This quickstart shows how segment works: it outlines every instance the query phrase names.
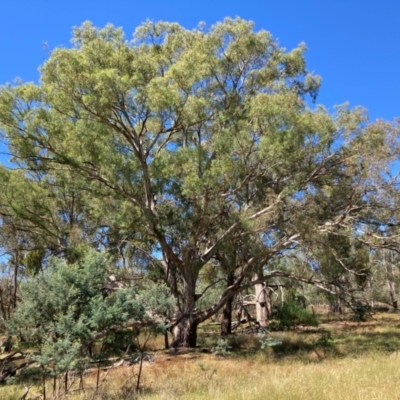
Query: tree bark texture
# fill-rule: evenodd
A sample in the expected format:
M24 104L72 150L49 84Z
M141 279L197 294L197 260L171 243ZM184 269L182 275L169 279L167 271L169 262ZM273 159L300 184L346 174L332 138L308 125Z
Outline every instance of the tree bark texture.
M172 348L183 347L196 347L197 337L197 327L200 321L196 317L194 314L196 298L195 292L197 276L191 268L187 268L183 274L184 283L183 288L183 303L179 312L175 319L175 323L173 324L172 331L173 338L171 346Z
M269 310L270 306L269 301L269 297L267 292L268 288L267 289L266 283L259 283L255 284L256 318L257 321L262 328L266 328L268 324L269 316ZM262 274L255 273L252 280L257 280L262 278Z
M225 304L222 310L221 332L221 336L225 336L231 334L232 332L232 310L233 302L234 298L232 296ZM227 287L231 286L233 284L234 280L234 275L233 273L229 273L227 277Z
M172 348L185 347L192 348L196 347L197 337L197 329L198 323L190 316L183 316L176 325L173 326L172 331L173 337L173 341L171 345Z

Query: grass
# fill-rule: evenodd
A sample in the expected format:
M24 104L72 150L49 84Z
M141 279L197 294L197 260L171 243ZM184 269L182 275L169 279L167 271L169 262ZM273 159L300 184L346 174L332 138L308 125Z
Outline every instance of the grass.
M144 364L142 390L135 398L133 390L138 370L138 365L118 367L110 371L100 393L95 396L92 390L68 395L69 400L86 400L90 399L111 400L138 398L145 400L159 399L163 400L176 399L263 399L267 397L271 399L400 399L398 392L400 353L400 314L377 314L372 321L359 323L347 318L330 318L325 316L325 322L318 328L284 332L275 332L270 336L282 338L282 344L262 351L256 335L240 335L228 337L229 344L232 348L232 354L225 358L202 352L204 348L211 349L220 336L210 328L199 334L199 348L175 353L161 350L164 342L162 337L153 338L147 345L147 351L152 351L156 360ZM0 399L17 400L25 391L21 384L0 387ZM85 387L93 387L96 375L95 370L86 372ZM28 398L38 394L38 388L32 388ZM48 393L51 393L49 382Z
M385 356L381 354L349 359L336 359L321 363L305 363L298 360L293 360L277 363L260 360L231 360L227 359L217 360L209 358L202 361L201 366L198 362L180 362L166 366L161 363L157 369L153 368L149 373L147 378L154 393L142 397L146 399L205 399L216 398L221 400L234 398L239 399L263 399L267 397L271 399L384 399L393 398L397 395L400 373L398 366L400 359L397 355ZM183 366L185 379L178 378L182 373Z

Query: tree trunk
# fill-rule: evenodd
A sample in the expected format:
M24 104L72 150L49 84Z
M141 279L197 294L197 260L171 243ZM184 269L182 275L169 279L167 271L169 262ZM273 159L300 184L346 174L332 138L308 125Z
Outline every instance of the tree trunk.
M14 256L14 283L12 300L13 304L13 308L14 312L17 306L17 298L18 278L18 272L20 256L19 250L16 250Z
M260 283L255 285L255 290L256 312L256 319L259 324L261 328L266 328L268 324L269 304L269 296L268 298L266 283ZM263 277L261 273L255 273L252 280L257 280Z
M233 298L229 299L223 308L222 314L221 329L221 336L225 336L231 334L232 332L232 308Z
M396 311L398 308L398 300L397 300L395 284L393 281L388 279L387 282L388 287L391 301L391 304Z
M336 295L334 298L333 302L332 311L335 313L343 314L342 302L340 297L338 296L340 295Z
M3 292L2 288L0 288L0 307L2 314L2 316L5 322L8 319L5 307L4 305Z
M170 348L169 343L168 332L167 330L164 334L164 345L165 349L169 349Z
M391 304L397 311L398 307L398 302L396 294L396 286L393 277L394 277L393 264L393 260L390 260L390 253L386 252L386 255L384 252L383 262L384 260L385 273L386 277L386 281L388 288L391 301ZM388 258L389 260L385 259Z
M197 337L197 327L199 322L194 314L196 298L195 293L195 285L197 277L192 268L188 267L183 274L184 281L183 296L183 303L178 315L176 315L175 320L176 321L173 325L172 330L173 340L171 346L172 348L183 347L196 347Z
M172 328L173 340L171 346L172 348L185 347L192 348L196 347L197 337L197 328L198 324L190 317L182 317L178 323Z
M228 300L224 306L222 311L221 332L221 336L225 336L231 334L232 332L232 309L233 301L233 297ZM227 277L227 287L231 286L233 284L234 280L234 275L233 273L229 273Z

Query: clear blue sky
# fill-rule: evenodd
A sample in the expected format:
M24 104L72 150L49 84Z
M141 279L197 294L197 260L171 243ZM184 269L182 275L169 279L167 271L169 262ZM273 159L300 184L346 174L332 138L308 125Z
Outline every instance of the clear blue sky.
M45 60L47 52L42 46L45 41L51 49L57 46L69 46L72 27L89 20L99 27L109 22L123 27L127 38L130 39L135 27L147 19L175 21L188 28L194 28L200 20L211 25L227 16L237 16L254 21L257 29L266 29L279 39L281 45L289 49L304 41L309 49L307 56L308 69L323 77L323 84L317 102L329 107L348 101L352 106L363 105L369 110L371 119L382 118L390 120L400 115L400 0L212 0L193 1L173 0L168 1L153 0L0 0L0 85L13 81L16 76L26 81L38 81L38 67Z

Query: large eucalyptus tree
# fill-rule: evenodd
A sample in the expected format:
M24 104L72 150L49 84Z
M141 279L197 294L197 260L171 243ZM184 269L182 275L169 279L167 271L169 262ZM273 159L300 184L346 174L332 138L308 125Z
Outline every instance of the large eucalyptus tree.
M147 22L136 29L132 41L124 40L123 31L110 25L98 30L88 22L75 29L71 48L56 48L42 67L40 83L5 86L0 91L0 125L16 163L25 168L46 171L53 170L65 178L78 176L92 189L91 200L99 210L111 200L121 206L114 223L135 234L149 260L162 266L172 295L177 299L173 323L174 346L195 346L197 325L215 314L240 290L275 276L286 276L328 288L307 274L295 277L286 271L268 268L270 259L287 256L298 248L305 254L311 253L327 235L353 236L365 242L383 245L381 234L368 235L367 225L373 220L376 224L375 209L381 209L380 227L398 218L391 211L393 195L384 196L385 190L398 182L391 174L391 166L398 158L397 125L380 121L370 124L364 110L338 107L333 116L322 107L310 107L308 101L315 100L321 79L307 72L304 57L304 44L287 53L267 31L254 32L253 23L238 19L226 19L212 27L187 30L175 23ZM196 287L201 269L209 263L223 267L221 260L234 262L234 281L225 288L216 304L207 310L196 309ZM385 243L397 244L385 235ZM318 267L311 261L309 271ZM249 280L255 273L258 279Z

